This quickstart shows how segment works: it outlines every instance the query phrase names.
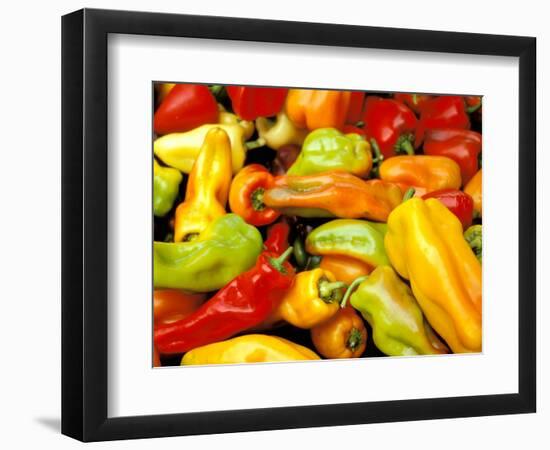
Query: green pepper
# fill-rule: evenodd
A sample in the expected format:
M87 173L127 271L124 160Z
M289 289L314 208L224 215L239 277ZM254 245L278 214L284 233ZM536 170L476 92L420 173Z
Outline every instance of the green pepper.
M287 172L288 175L308 175L337 170L341 170L360 177L367 177L372 167L372 157L370 145L363 137L356 133L344 134L333 128L319 128L308 134L303 144L302 149L297 159Z
M154 242L154 288L171 288L182 289L194 292L210 292L221 288L237 276L254 266L263 244L260 232L254 226L248 225L240 216L233 214L227 214L216 219L193 241L176 243Z
M337 219L326 223L313 230L308 236L306 240L306 251L311 254L318 255L343 255L358 259L373 267L381 265L388 265L389 261L386 254L384 246L384 236L387 228L386 224L370 222L365 220L349 219Z
M448 349L437 337L424 317L422 312L408 285L401 280L391 266L379 266L370 275L357 279L349 288L343 301L344 305L350 292L359 284L357 290L351 295L350 300L351 305L360 312L366 321L371 325L373 332L373 339L377 348L387 355L394 356L417 355L426 355L448 353Z
M471 226L465 231L464 236L465 239L473 251L479 261L482 262L482 225L477 224Z
M175 200L178 194L179 186L183 178L181 172L177 169L161 166L154 158L154 178L153 201L153 211L155 216L162 217L166 215L172 208Z

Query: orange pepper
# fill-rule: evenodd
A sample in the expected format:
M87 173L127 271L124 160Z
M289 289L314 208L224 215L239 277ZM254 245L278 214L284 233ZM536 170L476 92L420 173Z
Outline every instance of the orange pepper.
M286 107L286 114L296 127L312 130L320 128L336 128L341 130L345 123L348 113L353 92L347 91L319 90L305 89L290 89L287 96Z
M153 367L161 367L161 363L160 358L158 351L154 345L153 348Z
M404 155L390 158L384 161L380 166L380 178L383 180L396 183L402 183L409 186L425 188L429 192L444 189L459 189L461 185L461 174L459 165L451 159L443 156L415 155Z
M174 322L184 318L196 310L203 303L206 298L206 294L191 294L175 289L156 289L154 292L154 300L153 304L154 320L154 324L164 324Z
M476 215L481 216L482 214L482 169L480 169L472 178L468 183L464 189L464 192L468 194L472 197L474 204L474 211Z
M324 270L331 272L335 276L336 280L341 281L349 285L356 279L362 276L368 275L373 269L371 266L355 258L343 255L328 255L323 256L319 267Z
M320 174L303 176L280 176L275 178L274 187L264 192L263 201L267 206L278 210L285 214L303 217L317 217L364 218L376 221L385 221L391 211L401 203L403 195L397 185L376 179L366 181L346 172L334 171Z
M272 186L274 178L272 174L263 166L259 164L250 164L241 169L232 181L229 196L229 204L232 211L240 216L248 223L255 226L261 226L269 224L275 221L281 214L275 210L267 207L263 202L264 191Z
M355 358L360 357L366 348L367 338L367 332L363 321L353 308L349 307L340 308L338 312L326 321L311 329L311 337L317 352L326 358L334 359L343 358Z

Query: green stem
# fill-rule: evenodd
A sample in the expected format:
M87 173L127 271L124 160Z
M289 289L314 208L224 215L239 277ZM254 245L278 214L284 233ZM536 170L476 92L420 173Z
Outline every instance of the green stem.
M286 273L286 269L284 267L284 263L292 253L293 252L293 248L291 245L287 250L278 257L276 258L270 258L269 261L270 264L281 273Z
M372 138L370 140L371 147L373 151L374 155L373 161L372 159L373 164L382 162L384 158L377 143L376 139Z
M351 329L347 342L347 346L352 352L359 347L362 343L362 336L360 330L359 330L355 327Z
M404 151L407 155L414 155L415 153L414 148L410 140L407 138L408 139L403 139L400 143L399 147L400 151Z
M415 189L413 187L409 187L407 191L405 193L403 197L402 202L403 203L413 197L415 193Z
M367 279L368 279L368 276L362 276L357 278L349 285L349 286L344 296L340 305L342 309L343 308L345 307L350 296L357 286Z
M260 137L261 138L255 139L257 140L246 142L245 144L245 148L246 146L247 150L251 150L257 148L265 146L266 142L266 140L265 139Z
M253 192L250 197L251 199L251 203L254 210L255 211L262 211L265 209L265 205L263 202L263 197L265 190L264 188L259 188L254 191Z
M213 85L209 87L209 88L212 94L216 97L223 91L224 87L225 86L219 85Z
M318 284L319 297L328 304L336 300L340 300L337 295L337 291L347 286L345 283L336 281L337 282L330 282L326 279L322 278Z

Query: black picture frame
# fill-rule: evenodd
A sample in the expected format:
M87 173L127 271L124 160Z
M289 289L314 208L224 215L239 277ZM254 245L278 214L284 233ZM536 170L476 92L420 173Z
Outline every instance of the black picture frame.
M62 433L83 441L91 441L341 425L535 412L536 402L536 39L532 37L478 34L235 18L84 9L62 17ZM510 56L519 58L519 282L518 300L519 310L519 393L508 394L306 406L108 418L107 413L108 384L107 379L107 272L108 268L107 225L107 38L110 33L158 36L167 36L384 49Z

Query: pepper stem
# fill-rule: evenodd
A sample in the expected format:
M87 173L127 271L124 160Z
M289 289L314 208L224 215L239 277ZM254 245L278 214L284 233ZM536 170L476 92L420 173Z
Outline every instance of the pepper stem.
M356 350L362 343L362 336L360 330L359 330L355 327L350 330L349 336L347 342L347 346L352 352Z
M400 149L404 151L408 155L413 155L415 154L413 145L412 144L410 140L406 139L407 140L403 140L400 146Z
M348 286L343 282L330 282L325 279L321 279L318 284L319 297L328 304L336 300L340 300L337 295L337 291Z
M413 187L409 187L405 193L403 197L402 202L403 203L413 197L415 193L415 189Z
M209 87L209 89L214 96L217 97L223 91L224 87L225 86L219 85L213 85Z
M380 163L384 160L384 156L383 156L377 143L376 139L372 138L369 140L374 154L374 157L372 161L374 165L374 163Z
M357 278L356 278L349 286L344 296L340 305L342 309L343 308L345 307L349 298L356 287L368 278L368 276L362 276Z
M270 265L280 272L282 273L286 273L286 269L284 267L284 263L289 257L292 253L293 252L293 248L291 245L289 248L278 257L276 258L270 258L269 261Z
M257 148L265 146L266 142L266 141L264 138L260 137L259 138L253 141L246 142L245 144L244 144L247 149L247 150L251 150Z
M264 188L258 188L252 192L251 197L250 195L251 201L252 206L254 210L255 211L262 211L265 209L265 205L263 202L263 197L265 190Z

